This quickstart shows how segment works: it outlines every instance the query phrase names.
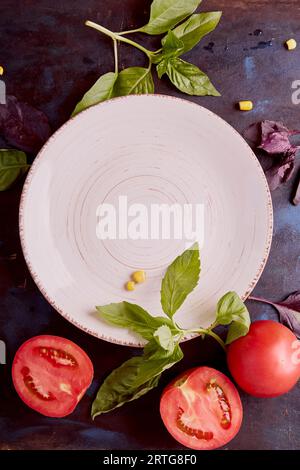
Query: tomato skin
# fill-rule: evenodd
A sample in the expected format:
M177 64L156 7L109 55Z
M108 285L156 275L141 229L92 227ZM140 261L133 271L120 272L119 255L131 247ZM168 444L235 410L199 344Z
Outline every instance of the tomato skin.
M212 368L206 367L198 367L186 371L172 381L163 391L160 403L160 412L162 420L169 433L181 444L189 448L197 450L212 450L224 445L234 438L241 426L243 415L243 410L238 391L232 382L222 373ZM229 408L230 423L221 424L224 417L220 406L222 399L218 401L218 395L208 389L208 384L219 386L223 394L223 404Z
M65 338L49 335L40 335L32 338L23 343L15 354L12 366L12 377L14 386L19 396L26 405L45 416L58 418L66 416L72 413L92 381L94 372L92 363L84 351L76 344Z
M293 360L297 338L288 328L281 324L271 320L260 320L251 324L249 331L247 335L238 339L229 345L227 353L227 360L229 369L235 381L244 391L253 396L266 398L279 396L291 390L297 382L300 376L300 364Z

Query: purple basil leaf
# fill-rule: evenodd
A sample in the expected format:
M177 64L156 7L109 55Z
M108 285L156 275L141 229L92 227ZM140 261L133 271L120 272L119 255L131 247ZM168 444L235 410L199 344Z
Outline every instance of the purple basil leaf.
M289 140L290 131L280 122L266 120L261 122L261 142L257 147L262 149L271 155L285 153L289 151L291 147L291 144Z
M289 137L299 133L299 131L292 130L292 131L285 127L282 122L265 120L261 122L255 123L250 126L244 131L243 135L254 148L261 149L273 159L270 167L264 170L271 192L283 183L289 180L292 175L295 166L294 162L296 153L299 147L290 142Z
M266 120L264 121L255 123L251 125L243 132L243 136L249 141L249 144L257 148L261 148L271 155L276 154L284 153L290 150L291 146L292 146L289 140L289 135L293 134L296 131L290 131L280 122Z
M51 131L47 117L44 113L29 105L23 102L18 101L16 97L12 96L7 96L7 100L6 104L0 104L0 133L2 138L4 138L8 145L26 152L35 153L39 151L42 146L51 135Z
M285 325L292 330L299 340L300 338L300 291L296 291L288 296L287 298L280 302L274 302L261 298L253 297L249 297L249 300L253 300L266 303L271 305L276 308L279 314L279 319L281 323Z
M265 170L265 174L271 191L275 190L279 185L289 180L292 175L295 166L294 162L295 158L295 153L291 153L285 158L280 159L277 162L274 158L273 165L269 169Z

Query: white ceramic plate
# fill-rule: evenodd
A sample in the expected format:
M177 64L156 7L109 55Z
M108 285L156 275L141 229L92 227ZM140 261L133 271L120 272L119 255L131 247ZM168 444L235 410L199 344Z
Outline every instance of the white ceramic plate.
M268 256L272 235L272 205L269 190L260 164L247 144L231 126L210 111L190 102L166 96L150 95L115 99L90 108L65 124L52 136L36 158L25 183L20 206L20 232L22 245L26 260L34 280L47 300L68 320L86 332L105 340L126 345L141 346L141 339L129 331L107 325L95 316L95 306L125 300L139 304L154 315L163 315L160 303L160 283L166 267L185 247L184 240L99 240L96 235L96 210L100 203L116 203L120 195L128 197L128 203L142 203L147 206L152 203L203 203L205 208L204 244L201 253L202 270L199 285L188 298L176 316L177 322L185 327L207 326L213 321L216 302L227 290L236 290L244 300L254 287L262 272ZM128 292L123 288L132 271L145 268L148 280L133 292Z

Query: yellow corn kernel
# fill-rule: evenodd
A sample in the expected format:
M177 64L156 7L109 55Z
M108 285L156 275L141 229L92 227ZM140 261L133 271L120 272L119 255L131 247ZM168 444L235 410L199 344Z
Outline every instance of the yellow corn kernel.
M297 47L297 43L295 39L290 39L286 41L285 44L288 50L293 50Z
M146 278L146 275L144 270L139 270L141 271L137 271L132 274L132 278L135 283L141 283L145 282Z
M4 72L4 69L1 65L0 67L0 76L2 76Z
M240 101L239 104L239 109L242 111L249 111L253 109L253 102L249 100L243 100L245 101Z
M132 291L135 290L135 282L133 281L128 281L125 286L128 291Z

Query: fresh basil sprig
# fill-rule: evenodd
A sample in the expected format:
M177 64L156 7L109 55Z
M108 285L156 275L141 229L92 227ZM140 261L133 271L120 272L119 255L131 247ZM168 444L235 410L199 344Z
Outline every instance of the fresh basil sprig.
M184 358L179 344L182 338L188 334L193 333L213 336L225 350L225 345L222 339L212 330L219 325L230 325L226 342L228 344L248 332L250 321L249 313L243 302L235 292L229 292L222 297L217 304L216 320L208 329L200 328L189 330L182 329L174 322L174 315L186 298L197 285L200 273L200 261L198 244L196 243L175 259L167 269L161 285L161 305L167 317L154 317L138 305L127 302L113 303L108 305L96 307L100 318L105 321L115 326L129 329L138 334L147 341L142 355L131 358L109 375L102 384L92 405L92 418L121 406L125 403L138 398L157 386L162 372Z
M86 21L86 25L91 27L108 36L112 39L114 46L115 68L114 72L109 72L101 76L75 107L72 116L93 105L114 97L136 94L148 94L154 93L154 84L152 74L152 65L155 64L159 79L166 74L174 85L183 93L200 96L206 95L219 96L217 91L206 74L194 65L181 60L179 57L193 48L205 35L214 30L220 20L221 11L200 13L193 13L202 1L198 0L153 0L150 11L150 17L148 23L139 29L115 33L100 25L91 21ZM142 51L148 57L149 67L130 67L119 71L118 58L118 44L121 42L128 44ZM157 35L168 32L161 40L162 47L156 51L150 51L140 44L126 37L128 33L141 32L153 35Z
M25 174L30 166L27 162L27 158L25 153L21 151L17 150L9 149L0 149L0 191L3 191L9 188L21 175Z

